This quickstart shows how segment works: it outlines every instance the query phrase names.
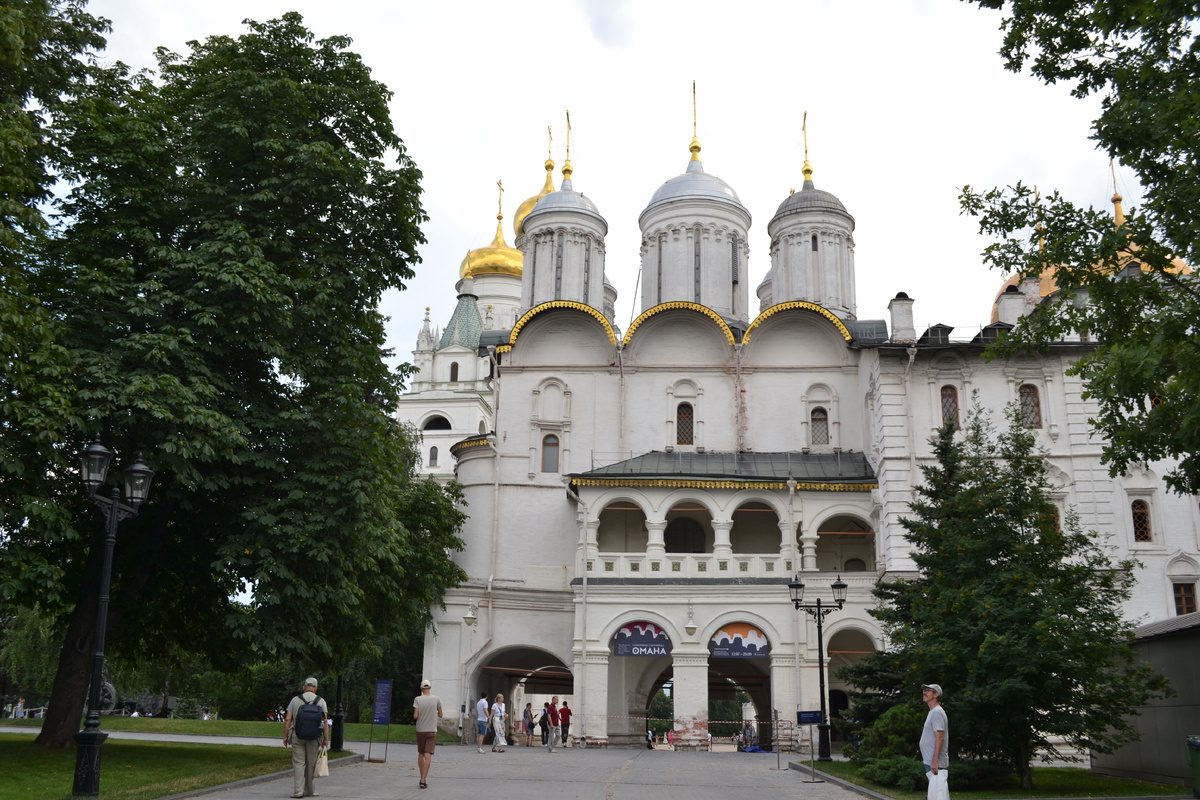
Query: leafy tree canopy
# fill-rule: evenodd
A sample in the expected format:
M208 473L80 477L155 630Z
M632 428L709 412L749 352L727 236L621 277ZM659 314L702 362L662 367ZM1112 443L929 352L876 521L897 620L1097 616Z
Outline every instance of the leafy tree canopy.
M944 703L952 720L951 746L957 753L1002 762L1016 768L1026 789L1032 786L1030 763L1037 753L1057 753L1054 742L1107 752L1135 736L1124 715L1165 689L1165 681L1132 659L1132 625L1121 618L1122 603L1129 598L1132 563L1112 563L1092 532L1083 532L1073 511L1061 516L1051 499L1044 455L1037 450L1032 433L1020 426L1017 409L1010 409L1008 427L996 435L977 404L959 434L948 425L933 442L938 463L923 467L924 480L911 507L914 517L902 520L918 576L879 585L874 591L881 604L873 613L888 631L889 647L839 672L860 690L880 692L897 704L912 701L922 683L939 682L946 692Z
M1057 341L1074 332L1085 332L1099 344L1071 368L1085 380L1086 396L1100 407L1093 423L1107 439L1103 454L1114 475L1124 472L1131 462L1178 459L1180 463L1165 476L1170 487L1182 493L1200 493L1200 287L1184 263L1200 265L1200 82L1200 39L1194 34L1200 8L1193 3L1149 3L1132 0L1085 2L975 0L981 7L1005 10L1002 55L1009 70L1028 68L1047 83L1067 82L1078 97L1100 94L1102 103L1092 136L1102 150L1136 172L1145 191L1143 206L1122 218L1078 206L1055 192L1040 202L1025 185L979 192L965 186L960 200L965 211L980 218L980 231L997 240L983 254L991 266L1027 277L1052 277L1058 289L1006 339L1008 351Z
M70 190L55 203L55 225L46 241L29 245L20 275L50 326L52 347L68 365L68 382L50 370L35 371L35 388L52 383L65 408L37 446L26 446L28 416L5 417L4 448L20 458L4 480L0 589L6 603L40 601L71 616L48 719L41 742L67 747L86 690L100 537L95 514L79 490L75 456L96 435L120 455L119 468L139 452L157 472L150 500L137 518L121 524L115 556L107 651L169 663L200 652L220 667L251 652L331 667L387 638L403 638L464 574L446 555L460 547L461 493L420 479L417 470L419 435L390 416L405 376L385 365L380 295L411 277L423 223L418 172L394 131L387 104L391 96L341 36L317 40L295 12L266 23L248 21L246 34L191 42L185 55L159 50L157 74L90 65L72 100L46 110L57 145L53 161ZM44 9L60 17L76 7L71 4Z

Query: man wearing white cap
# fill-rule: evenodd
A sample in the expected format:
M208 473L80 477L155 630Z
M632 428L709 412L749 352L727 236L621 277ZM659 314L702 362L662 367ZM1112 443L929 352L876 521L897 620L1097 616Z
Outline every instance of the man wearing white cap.
M293 698L286 711L284 745L292 747L294 786L292 798L317 795L313 787L314 772L320 750L328 747L327 707L325 701L317 695L317 680L313 676L304 680L302 694Z
M414 699L413 710L418 749L419 788L427 788L427 779L436 742L437 720L443 716L442 706L439 698L431 694L431 684L429 680L423 680L420 685L421 694Z
M943 693L940 684L922 684L922 698L929 708L920 741L920 748L929 784L927 795L928 800L948 800L948 717L940 702Z

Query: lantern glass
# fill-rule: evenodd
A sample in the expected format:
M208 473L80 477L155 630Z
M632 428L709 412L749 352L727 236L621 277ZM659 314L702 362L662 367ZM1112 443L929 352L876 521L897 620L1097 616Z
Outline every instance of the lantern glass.
M149 467L144 464L139 453L134 464L124 470L125 497L133 508L139 508L147 499L154 473Z
M81 478L90 493L94 493L104 484L109 466L113 457L113 453L96 440L86 448L81 457Z
M805 587L801 581L798 573L796 573L793 581L788 584L790 596L794 604L802 603Z
M840 606L843 604L847 596L848 586L845 582L843 582L839 575L835 582L832 585L832 589L835 602Z

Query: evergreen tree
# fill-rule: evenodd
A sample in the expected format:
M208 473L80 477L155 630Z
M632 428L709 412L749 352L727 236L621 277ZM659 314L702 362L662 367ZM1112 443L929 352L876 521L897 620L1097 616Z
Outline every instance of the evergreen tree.
M1152 696L1165 692L1165 681L1146 666L1135 663L1131 649L1132 625L1121 618L1122 603L1130 597L1131 562L1112 563L1094 533L1082 531L1075 513L1060 514L1052 499L1045 455L1037 448L1033 433L1020 425L1017 408L1009 408L1009 426L997 435L977 404L960 432L947 425L933 441L936 464L923 467L924 480L911 507L914 517L902 520L918 575L878 585L876 615L888 633L890 646L839 673L860 689L878 690L900 703L918 695L920 684L938 682L945 689L953 752L1007 763L1018 771L1023 788L1032 788L1031 761L1040 754L1067 758L1051 742L1060 738L1066 746L1107 752L1136 736L1125 716Z

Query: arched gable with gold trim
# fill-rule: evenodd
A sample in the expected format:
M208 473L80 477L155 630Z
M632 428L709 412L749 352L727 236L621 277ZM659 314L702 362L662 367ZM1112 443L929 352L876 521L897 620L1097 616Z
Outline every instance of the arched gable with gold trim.
M764 322L776 314L785 311L796 309L812 312L826 319L833 324L846 342L852 341L853 337L849 330L839 318L826 308L807 301L792 301L777 304L761 312L750 325L743 337L743 343L749 343L756 329Z
M498 347L497 351L502 353L511 352L517 341L519 335L522 331L534 317L545 312L558 309L566 309L583 312L596 319L604 329L610 344L614 347L618 346L618 341L615 333L611 325L601 312L590 306L578 302L557 300L546 302L532 308L521 317L514 326L509 337L509 343Z
M676 366L688 364L720 365L729 362L733 356L734 333L717 313L701 305L683 301L661 304L643 313L631 325L623 340L628 364L646 366Z

